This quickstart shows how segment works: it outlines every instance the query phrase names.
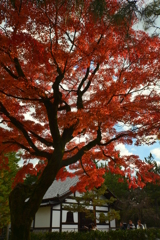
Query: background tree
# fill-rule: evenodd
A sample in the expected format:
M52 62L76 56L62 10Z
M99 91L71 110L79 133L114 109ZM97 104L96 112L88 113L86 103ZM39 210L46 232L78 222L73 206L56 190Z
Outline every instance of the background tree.
M10 204L12 228L12 240L28 240L31 223L45 193L55 178L64 180L67 176L80 175L80 181L75 188L82 192L86 189L90 190L94 187L98 187L103 183L106 167L97 169L94 159L98 162L103 160L107 162L108 171L128 177L129 187L145 186L143 182L154 181L159 177L148 171L152 166L145 164L136 155L120 157L114 146L119 143L132 144L132 138L137 139L136 145L149 141L145 136L158 134L160 114L158 102L160 97L157 91L158 86L160 65L159 56L160 42L158 37L150 38L146 33L135 31L132 27L137 20L134 15L128 23L123 17L120 21L113 21L115 15L124 9L123 2L112 0L105 2L107 13L96 19L95 14L90 11L93 1L84 1L83 7L77 11L75 4L70 4L70 11L68 11L68 1L46 1L38 5L33 1L19 0L13 2L0 1L0 82L0 114L2 126L0 130L0 151L4 152L11 151L23 150L24 166L17 172L13 190L10 195ZM35 175L40 172L39 176L34 184L23 183L26 174ZM117 131L118 123L131 126L128 130ZM138 172L137 178L133 178L131 166ZM34 167L32 163L36 158L42 162ZM71 166L72 173L68 171L67 166ZM119 166L124 166L120 170Z
M112 173L108 171L107 173L106 171L105 178L105 184L110 191L119 199L125 198L123 199L125 199L128 193L128 187L127 178L120 176L122 175L114 174Z
M152 1L148 4L142 9L142 15L141 13L142 18L144 21L145 28L147 29L151 27L155 28L155 30L160 29L159 25L156 24L156 21L160 15L160 0L155 0L153 1Z
M2 157L2 161L0 163L0 229L7 226L10 222L10 218L9 199L9 195L12 189L12 185L14 181L14 179L19 168L18 166L18 162L20 159L20 158L15 152L11 152ZM6 157L8 157L8 163L6 163Z
M86 192L81 194L81 196L77 197L73 197L74 201L75 199L77 203L70 204L69 206L65 204L65 208L70 211L73 212L83 212L85 213L85 217L91 219L96 225L96 221L102 222L111 221L114 219L120 219L119 212L114 209L111 208L107 215L103 213L101 213L98 215L96 215L96 206L104 206L106 205L111 206L116 200L113 195L108 198L106 196L108 192L105 184L102 184L100 188L96 189L95 187L93 190L89 191L86 190Z
M150 216L146 216L147 220L149 226L152 226L159 227L160 221L160 182L158 179L153 185L152 182L147 183L144 189L144 190L146 193L149 200L150 206L150 211L152 211L152 215L151 213ZM145 161L149 164L154 166L150 171L159 175L160 175L160 167L158 163L154 159L154 158L151 153L148 157L149 158L145 158Z
M128 223L129 219L132 219L136 225L137 223L138 218L139 219L149 227L158 227L160 223L160 200L159 196L160 192L160 182L158 179L156 183L148 182L143 188L129 189L128 187L127 178L122 178L122 176L113 174L109 172L105 174L105 183L109 190L117 197L116 206L120 211L121 220ZM157 163L154 159L151 153L148 158L145 158L145 162L152 165L152 170L149 171L159 174L160 172L160 168Z

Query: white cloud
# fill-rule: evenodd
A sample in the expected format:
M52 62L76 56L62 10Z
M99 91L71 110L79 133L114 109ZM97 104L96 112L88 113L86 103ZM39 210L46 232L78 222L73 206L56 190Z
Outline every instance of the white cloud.
M6 125L7 124L0 123L0 128L3 128L9 131L13 130Z
M126 156L131 155L134 153L128 151L124 144L121 143L116 146L116 150L120 150L120 154L121 156L128 155Z
M128 124L125 124L121 122L118 122L116 126L116 130L119 131L127 131L132 129L132 125Z
M157 158L154 160L160 160L160 148L155 148L151 150L151 152L154 156L155 154L155 158Z

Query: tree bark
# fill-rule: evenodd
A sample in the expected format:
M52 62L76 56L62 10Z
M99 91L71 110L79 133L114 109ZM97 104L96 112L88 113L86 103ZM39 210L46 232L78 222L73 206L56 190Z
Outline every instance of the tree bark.
M50 159L41 176L40 179L38 179L36 183L32 185L28 185L21 183L17 184L10 194L9 200L11 216L11 240L29 240L30 238L30 229L32 221L40 205L44 195L47 190L53 182L60 168L61 168L62 152L58 151L58 153L54 152L52 159Z
M11 231L12 231L11 234L11 239L14 240L29 240L30 238L30 230L31 222L27 222L25 219L24 221L20 223L12 222Z

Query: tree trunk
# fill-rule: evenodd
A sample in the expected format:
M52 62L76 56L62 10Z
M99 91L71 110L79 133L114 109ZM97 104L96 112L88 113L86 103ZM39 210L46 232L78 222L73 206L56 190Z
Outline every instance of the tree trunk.
M11 232L12 230L11 235L11 240L29 240L30 238L30 229L31 223L26 222L24 218L23 222L17 223L15 222L14 224L12 221Z
M33 217L31 212L29 211L29 207L31 207L31 204L27 206L27 202L26 198L27 194L27 189L28 187L22 184L18 184L13 190L10 195L10 203L11 223L11 240L29 240L30 238L30 229ZM37 213L36 212L36 207L35 209L35 213L33 210L33 214Z
M42 174L35 184L29 185L28 185L21 183L17 184L10 194L9 200L11 216L11 240L29 240L30 238L30 229L32 221L40 205L44 195L50 186L53 182L60 168L61 163L60 159L62 159L62 154L57 154L59 153L54 152L53 159L50 159L53 161L49 161Z

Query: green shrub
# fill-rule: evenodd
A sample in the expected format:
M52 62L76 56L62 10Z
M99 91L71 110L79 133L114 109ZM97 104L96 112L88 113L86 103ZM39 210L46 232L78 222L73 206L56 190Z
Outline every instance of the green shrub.
M31 240L78 240L155 240L159 238L160 240L160 229L148 229L146 230L121 230L105 232L96 231L86 232L65 232L59 233L60 232L55 232L49 233L51 232L43 233L31 233Z

